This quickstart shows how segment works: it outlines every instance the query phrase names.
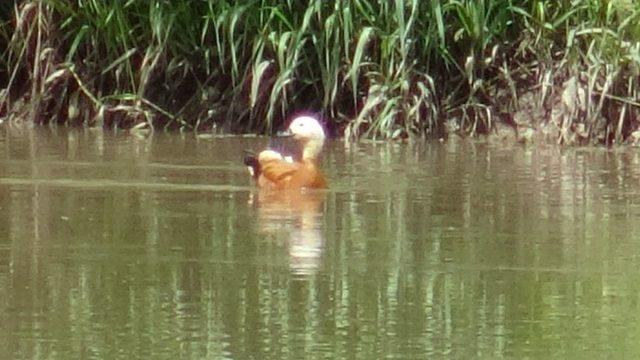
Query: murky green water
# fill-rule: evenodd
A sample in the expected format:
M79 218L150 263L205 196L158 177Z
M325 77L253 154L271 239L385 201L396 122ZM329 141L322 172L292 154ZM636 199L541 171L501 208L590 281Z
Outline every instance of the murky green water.
M146 139L87 131L19 131L0 130L0 359L123 358L263 359L502 358L637 358L640 354L640 160L637 148L614 150L508 146L452 141L442 144L329 144L323 163L332 187L327 191L301 195L257 193L251 185L240 162L242 148L262 148L265 139L224 138L195 140L191 135L159 135Z

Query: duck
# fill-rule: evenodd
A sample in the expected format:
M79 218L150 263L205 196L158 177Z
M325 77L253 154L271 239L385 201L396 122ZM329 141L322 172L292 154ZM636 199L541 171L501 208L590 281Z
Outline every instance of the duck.
M287 130L280 136L289 136L296 140L302 148L302 157L300 161L294 161L291 157L285 156L279 152L272 149L263 150L257 155L249 153L245 154L244 163L247 167L250 175L255 181L258 187L263 189L286 190L311 189L321 189L327 187L327 182L325 177L318 166L318 159L326 138L324 130L318 120L310 116L299 116L292 121Z

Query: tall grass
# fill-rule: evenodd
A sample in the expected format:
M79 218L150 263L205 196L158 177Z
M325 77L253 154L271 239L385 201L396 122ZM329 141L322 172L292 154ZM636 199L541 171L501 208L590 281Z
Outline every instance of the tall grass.
M454 130L465 134L488 133L501 124L542 129L557 142L620 142L636 137L638 107L639 23L640 6L631 0L592 1L492 0L375 1L367 0L254 1L188 0L164 1L42 0L18 2L12 10L15 19L0 26L0 39L6 39L6 76L0 75L4 91L0 100L15 118L28 118L34 121L109 127L143 126L239 132L270 132L282 126L291 114L302 111L320 113L334 132L348 137L397 138L421 134L441 136Z

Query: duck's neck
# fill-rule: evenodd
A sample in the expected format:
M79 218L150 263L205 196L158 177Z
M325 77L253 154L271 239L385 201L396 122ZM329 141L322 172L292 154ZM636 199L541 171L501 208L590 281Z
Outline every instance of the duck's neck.
M323 144L323 139L311 139L304 143L303 148L303 154L302 156L303 160L314 161L317 159L321 151Z

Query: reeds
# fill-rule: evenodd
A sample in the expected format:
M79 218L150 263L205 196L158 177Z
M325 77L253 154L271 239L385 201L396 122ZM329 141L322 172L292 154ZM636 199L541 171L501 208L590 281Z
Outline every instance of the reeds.
M349 137L400 138L419 134L441 136L453 130L464 134L489 133L500 123L519 129L531 127L562 143L619 142L634 138L638 125L638 69L640 62L640 6L631 0L603 1L578 0L544 1L490 0L376 1L366 0L306 1L165 1L43 0L18 2L12 9L13 21L0 25L0 43L5 42L0 100L9 113L41 123L60 123L110 127L148 126L195 130L212 129L234 132L270 132L280 127L292 113L301 111L321 113L335 133Z

